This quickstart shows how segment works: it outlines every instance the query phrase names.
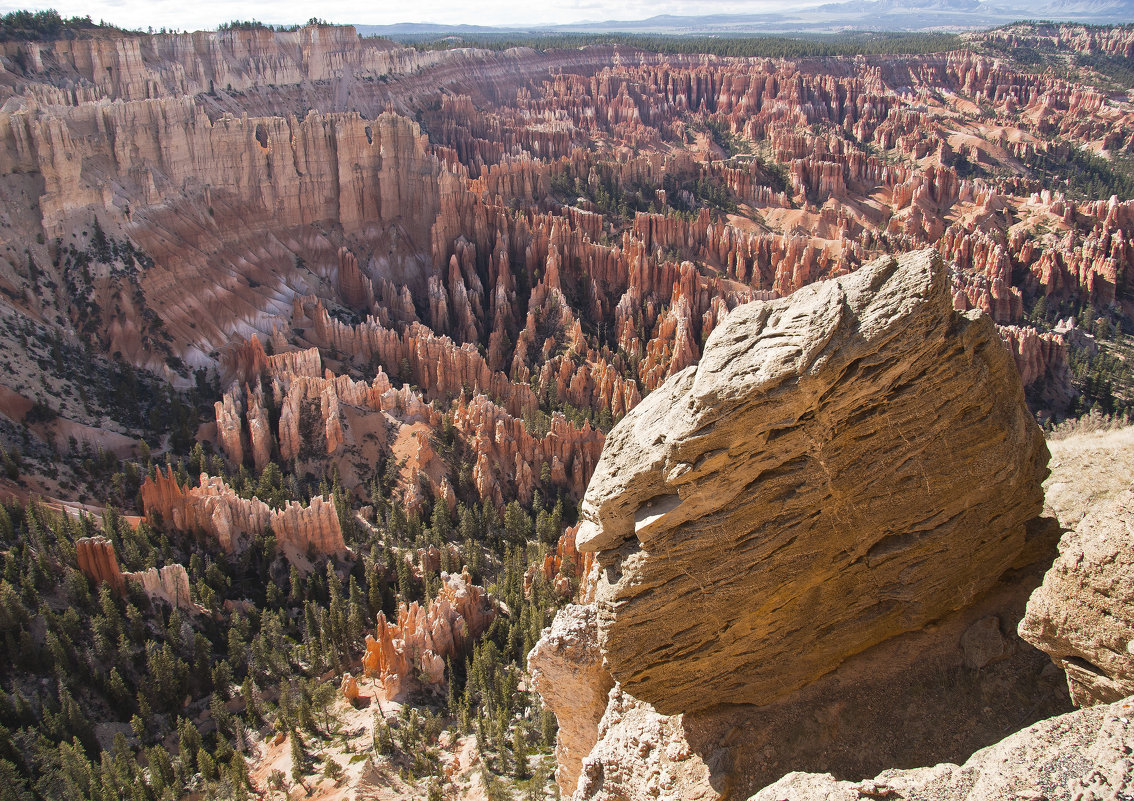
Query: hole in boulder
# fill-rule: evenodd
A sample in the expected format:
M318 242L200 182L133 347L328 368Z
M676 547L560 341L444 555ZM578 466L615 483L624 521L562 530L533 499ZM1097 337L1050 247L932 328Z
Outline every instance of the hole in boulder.
M639 533L679 506L681 502L680 496L676 494L670 494L652 498L640 507L635 513L635 532Z
M1109 678L1108 674L1104 670L1085 659L1078 656L1063 657L1063 661L1069 666L1073 666L1081 670L1100 677Z
M269 140L267 131L264 125L262 123L257 125L255 131L255 137L262 148L267 149Z

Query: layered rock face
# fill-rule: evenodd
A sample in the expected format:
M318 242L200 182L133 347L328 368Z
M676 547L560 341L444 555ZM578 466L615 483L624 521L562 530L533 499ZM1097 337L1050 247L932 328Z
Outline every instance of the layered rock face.
M870 777L889 767L965 761L971 754L1044 717L1065 713L1071 709L1063 678L1044 655L1014 635L1015 623L1022 618L1029 593L1042 580L1043 561L998 583L973 604L919 630L894 637L846 660L835 671L768 705L731 704L727 698L711 709L668 716L616 686L601 717L572 714L569 706L560 710L565 727L597 734L597 743L582 760L560 762L559 768L577 772L580 778L571 798L599 801L644 797L696 798L745 797L793 771L829 772L842 778ZM578 628L578 640L598 652L597 626ZM1055 541L1047 539L1048 561ZM574 681L590 674L580 669Z
M1134 784L1134 761L1130 756L1130 698L1107 704L1103 693L1131 694L1123 682L1122 651L1130 636L1123 628L1132 616L1125 605L1126 533L1113 529L1131 520L1128 489L1134 462L1134 428L1069 436L1051 442L1052 474L1046 483L1047 509L1066 529L1057 560L1045 577L1050 554L1023 571L1014 570L973 604L918 631L890 639L848 660L828 676L775 703L759 707L726 705L705 711L667 717L616 688L600 722L588 714L571 722L597 726L598 742L575 768L582 777L573 798L605 799L665 796L689 798L743 797L765 785L754 797L760 801L888 798L976 799L1031 798L1123 798ZM1076 703L1093 705L1079 713L1058 715L1069 706L1051 693L1062 676L1035 659L1042 655L1012 632L1018 619L1021 633L1049 651L1055 663L1064 669ZM1060 528L1051 517L1030 525L1030 550L1052 546ZM581 629L576 638L597 648L597 626ZM994 726L973 739L973 732L1000 720L1000 735ZM1043 708L1021 715L1023 708L1037 703ZM908 765L936 765L917 769L897 769Z
M383 40L360 38L351 26L311 25L295 31L258 31L197 32L145 37L139 36L116 39L83 39L44 43L5 42L4 51L10 58L20 52L28 76L46 80L78 98L135 100L167 95L193 95L218 90L250 90L262 83L282 84L297 83L305 79L327 82L348 71L369 78L421 68L437 60L437 55L396 49Z
M787 300L750 304L733 311L711 334L698 367L685 370L654 392L612 431L584 500L579 549L597 552L600 571L596 589L599 641L611 672L623 689L665 713L689 712L722 702L766 704L815 680L852 655L967 605L1017 562L1025 548L1025 524L1041 511L1047 449L1025 405L1018 375L987 316L955 313L945 272L937 256L924 252L874 261L852 275L800 290Z

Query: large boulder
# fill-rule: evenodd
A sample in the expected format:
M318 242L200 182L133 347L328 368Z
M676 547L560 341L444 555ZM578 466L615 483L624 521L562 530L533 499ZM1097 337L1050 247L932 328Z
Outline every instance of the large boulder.
M1026 407L1018 374L991 321L982 314L954 312L946 272L936 253L926 251L875 260L852 274L801 289L786 299L748 304L733 310L708 338L700 364L671 377L613 429L584 499L579 549L598 552L598 632L603 654L621 689L667 715L725 703L767 704L819 678L856 653L963 607L1029 554L1025 524L1041 512L1047 448Z

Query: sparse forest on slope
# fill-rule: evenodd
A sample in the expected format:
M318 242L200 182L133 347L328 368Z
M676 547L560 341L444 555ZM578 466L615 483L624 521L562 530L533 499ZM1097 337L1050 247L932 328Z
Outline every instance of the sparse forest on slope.
M624 38L544 40L459 48L405 47L318 23L292 30L239 21L216 33L75 35L87 22L13 13L0 46L0 495L0 691L0 793L15 798L236 797L299 785L330 798L353 787L445 798L473 788L491 797L550 794L555 721L537 702L523 660L558 607L585 588L590 561L574 547L579 504L611 427L667 379L698 361L707 337L734 307L852 272L876 255L933 247L946 261L954 307L990 314L1026 385L1031 411L1047 424L1089 413L1127 419L1134 408L1131 337L1134 290L1134 111L1112 84L1134 47L1131 30L1018 26L978 35L851 38L845 41Z

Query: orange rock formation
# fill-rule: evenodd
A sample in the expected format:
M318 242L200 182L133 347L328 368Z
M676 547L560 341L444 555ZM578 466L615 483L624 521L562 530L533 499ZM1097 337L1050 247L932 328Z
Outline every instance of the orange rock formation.
M160 600L172 606L196 613L204 611L202 607L192 602L188 575L183 565L177 564L135 572L122 572L111 541L102 535L76 540L76 556L79 568L88 578L98 583L106 582L119 596L125 594L127 580L136 582L151 600Z
M489 626L496 614L495 606L484 589L472 584L468 572L460 574L443 574L441 587L437 597L424 607L416 602L399 605L397 623L388 622L384 614L379 612L375 636L367 635L363 667L365 673L380 678L386 699L397 700L416 690L437 686L445 682L445 659L458 656Z
M125 594L125 581L117 560L112 543L103 536L81 538L75 542L76 556L79 569L90 579L97 583L105 582L119 595Z
M306 508L292 501L281 510L274 510L256 498L242 499L221 479L202 474L199 487L181 487L171 469L164 473L159 466L155 478L149 478L142 484L141 495L147 517L161 516L162 522L173 529L189 533L202 532L216 539L226 552L235 553L256 533L271 530L282 552L294 561L308 554L342 555L346 549L334 503L317 495Z

